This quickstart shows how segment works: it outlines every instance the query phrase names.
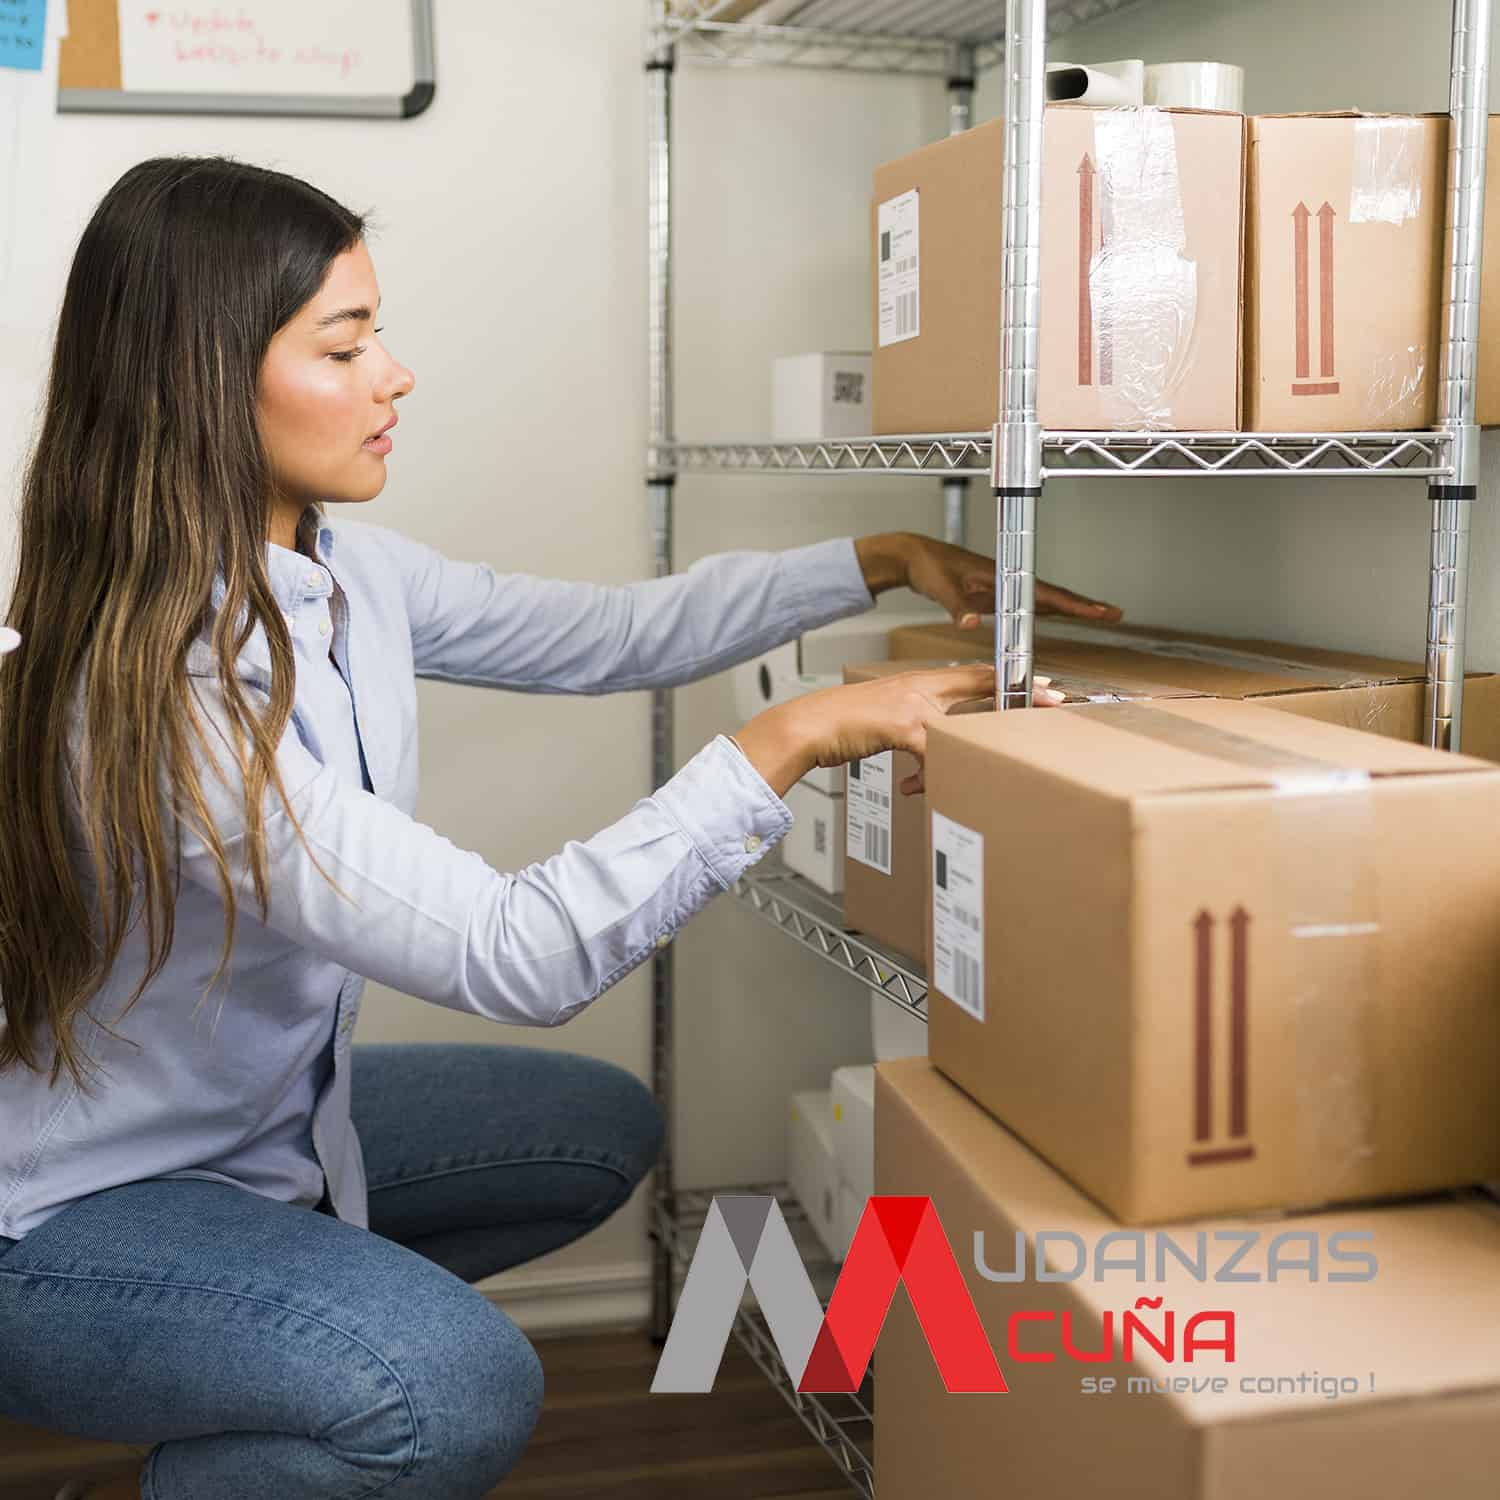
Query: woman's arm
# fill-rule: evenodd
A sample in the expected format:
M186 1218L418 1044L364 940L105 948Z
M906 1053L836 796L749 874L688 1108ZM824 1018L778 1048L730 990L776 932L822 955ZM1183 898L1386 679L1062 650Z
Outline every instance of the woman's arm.
M359 523L400 572L405 590L417 676L524 691L592 694L682 684L722 670L813 628L872 608L874 600L853 541L844 537L782 552L726 552L702 559L680 574L617 586L551 580L523 574L498 574L487 564L457 561L393 530Z
M550 1027L570 1019L649 954L779 840L791 823L790 813L732 743L721 735L612 826L514 874L505 874L379 798L352 786L313 758L290 723L278 749L277 766L308 841L305 847L274 788L264 798L270 901L266 925L323 958L430 1002L512 1023ZM259 921L244 838L243 781L230 746L217 679L192 679L215 754L198 768L215 826L225 843L241 921ZM218 872L203 840L185 825L180 832L184 876L217 893ZM341 896L316 869L312 857L350 897ZM245 685L257 709L264 712L265 694Z

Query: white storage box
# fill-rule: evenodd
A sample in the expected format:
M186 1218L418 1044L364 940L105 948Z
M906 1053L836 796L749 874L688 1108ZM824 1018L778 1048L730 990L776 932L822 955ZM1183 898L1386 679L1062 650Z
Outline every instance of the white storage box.
M825 1090L798 1092L791 1097L788 1141L789 1183L823 1244L837 1260L843 1257L838 1230L838 1182L830 1092Z
M780 442L869 436L871 428L871 355L867 352L825 352L775 358L772 368L772 440Z
M830 895L838 895L843 891L845 830L843 795L831 796L804 781L791 786L783 799L795 820L780 844L787 868L803 876Z
M874 1192L874 1067L867 1065L839 1067L831 1075L833 1134L839 1179L848 1185L862 1201Z
M847 1183L839 1182L838 1189L837 1222L836 1227L838 1246L836 1258L841 1260L846 1257L866 1205L867 1200L858 1196Z

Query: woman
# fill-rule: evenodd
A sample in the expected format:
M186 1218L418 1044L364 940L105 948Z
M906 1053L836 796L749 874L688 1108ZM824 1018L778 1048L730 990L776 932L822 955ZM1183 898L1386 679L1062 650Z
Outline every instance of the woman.
M653 1164L662 1128L653 1098L629 1073L587 1058L524 1047L374 1046L349 1049L364 978L499 1022L554 1027L579 1013L775 843L791 822L780 795L807 770L898 745L921 752L926 724L953 702L993 691L993 670L972 665L813 694L717 738L612 827L516 874L501 874L416 821L415 676L527 691L597 693L693 681L909 584L971 621L994 599L991 563L907 534L705 559L681 575L615 589L495 573L343 514L382 490L396 404L414 385L372 323L380 298L361 219L299 179L218 158L144 161L115 183L84 230L66 285L42 430L25 478L13 619L23 643L0 670L0 1151L0 1413L72 1433L150 1446L138 1477L92 1494L162 1500L285 1500L378 1492L392 1500L485 1495L522 1453L542 1397L539 1360L513 1323L468 1284L570 1241L609 1217ZM1043 603L1100 619L1117 612L1039 585Z

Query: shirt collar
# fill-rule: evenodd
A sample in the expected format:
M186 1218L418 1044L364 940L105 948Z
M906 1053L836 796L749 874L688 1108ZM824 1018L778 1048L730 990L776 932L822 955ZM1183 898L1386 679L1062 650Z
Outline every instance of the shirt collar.
M331 576L325 570L330 568L337 534L313 505L304 509L297 528L298 551L270 541L266 542L266 568L272 592L283 612L292 613L306 598L330 595L333 591ZM215 611L222 605L227 590L221 565L216 571L211 593L211 604Z

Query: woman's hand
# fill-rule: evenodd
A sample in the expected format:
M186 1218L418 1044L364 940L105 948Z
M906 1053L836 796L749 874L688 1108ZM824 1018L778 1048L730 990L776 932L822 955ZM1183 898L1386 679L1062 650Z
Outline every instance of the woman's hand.
M958 704L982 698L994 703L995 670L992 664L978 663L893 674L861 683L821 689L768 709L751 720L734 737L748 760L780 797L813 767L839 765L892 749L910 750L921 761L925 754L927 726ZM1034 677L1033 704L1039 707L1062 703L1063 695L1047 687L1048 677ZM907 795L924 789L922 769L903 779L900 789Z
M874 535L856 540L856 553L872 595L903 584L946 608L960 629L977 628L982 614L996 611L994 559L933 538L905 532ZM1116 606L1095 601L1038 579L1035 585L1035 607L1038 614L1061 614L1102 623L1117 623L1124 613Z

